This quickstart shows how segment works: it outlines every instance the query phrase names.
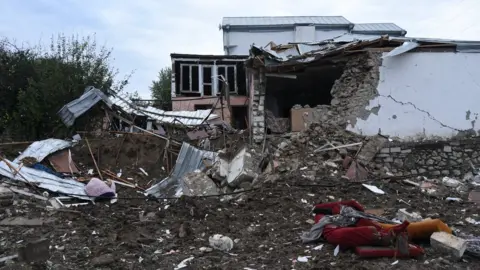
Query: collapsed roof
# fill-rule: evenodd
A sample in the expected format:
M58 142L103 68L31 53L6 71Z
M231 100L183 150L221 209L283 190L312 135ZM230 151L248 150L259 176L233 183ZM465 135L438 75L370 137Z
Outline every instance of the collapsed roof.
M139 106L132 103L129 100L126 96L116 93L112 93L108 96L95 87L89 86L86 89L84 94L77 99L70 102L61 108L58 113L58 114L66 126L72 126L77 118L90 109L100 101L102 101L110 108L114 107L127 113L142 116L146 116L158 123L163 124L168 124L188 126L195 126L202 125L205 121L210 120L217 119L218 115L211 114L211 110L183 111L164 111L151 106Z
M309 65L316 65L326 63L331 63L347 55L365 51L378 50L384 52L389 52L385 57L395 56L416 49L423 49L436 50L440 49L465 53L480 53L480 41L466 41L422 38L402 37L391 37L387 35L380 36L376 35L372 35L352 34L348 33L335 38L312 43L291 43L284 45L278 45L272 42L263 47L255 45L252 45L250 52L249 65L256 67L266 67L267 71L297 71Z

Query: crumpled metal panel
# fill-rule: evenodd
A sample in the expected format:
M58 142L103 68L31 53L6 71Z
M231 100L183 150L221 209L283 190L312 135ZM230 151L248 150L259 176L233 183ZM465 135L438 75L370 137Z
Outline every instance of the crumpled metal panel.
M151 106L145 107L137 106L128 102L126 97L118 96L112 96L111 99L112 103L116 105L126 112L129 113L139 115L145 115L155 120L160 123L181 124L188 126L194 126L199 125L203 123L205 118L208 117L208 121L219 117L214 114L209 115L211 110L184 111L164 111L157 108Z
M401 46L397 47L389 52L390 53L385 54L382 58L391 57L399 55L405 53L414 49L421 45L415 42L404 42Z
M85 185L72 179L63 179L51 174L44 171L34 169L28 167L22 166L19 171L16 175L14 175L7 164L2 160L0 163L0 175L1 175L14 181L18 181L26 183L33 184L43 189L64 194L86 200L90 200L86 193L84 189ZM7 160L6 161L17 170L20 166Z
M107 105L107 106L111 107L111 103L107 96L100 90L89 85L85 90L84 94L77 99L74 100L63 106L57 113L60 117L66 126L73 126L75 119L82 115L90 109L100 101L103 100Z
M160 182L151 187L145 191L146 195L150 195L158 198L177 197L182 196L182 177L187 173L193 172L196 170L201 170L205 168L205 165L202 159L207 159L213 164L217 156L217 153L209 151L198 149L187 143L183 142L182 146L180 151L173 171L170 176L164 179Z
M36 162L40 162L44 159L51 154L64 149L69 148L73 146L73 142L57 139L52 138L44 140L35 142L28 146L27 149L22 152L13 162L20 163L22 159L26 157L30 157L34 158L38 161Z

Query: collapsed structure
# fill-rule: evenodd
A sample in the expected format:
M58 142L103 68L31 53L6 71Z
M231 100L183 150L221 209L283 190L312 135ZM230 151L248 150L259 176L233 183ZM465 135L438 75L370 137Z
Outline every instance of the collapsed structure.
M135 103L121 94L88 87L82 96L64 106L58 113L65 125L73 126L76 119L96 106L105 111L101 129L115 136L95 135L105 141L117 136L113 153L114 166L102 159L105 152L112 156L111 148L101 152L103 141L92 149L87 138L92 134L76 135L73 140L49 139L33 143L12 161L1 159L0 172L8 186L22 182L34 190L38 188L52 193L39 195L15 189L15 193L46 201L49 208L59 209L72 205L61 200L71 197L82 200L81 205L107 197L114 204L126 187L157 202L186 197L219 199L235 209L249 200L259 199L262 209L278 205L264 203L264 195L278 192L280 203L294 202L273 215L290 211L283 219L294 226L282 232L290 233L305 225L296 219L307 217L313 203L322 200L337 202L349 196L363 197L370 206L383 207L360 215L390 224L425 221L431 218L446 219L448 230L426 234L433 248L454 259L480 257L480 242L473 228L480 224L478 213L480 177L480 151L476 123L478 111L472 98L478 95L476 79L480 72L473 64L480 55L480 42L414 38L405 37L406 31L398 27L355 25L341 18L332 18L314 26L296 25L280 32L295 33L296 43L277 44L271 40L265 44L249 44L249 55L231 55L244 49L237 38L244 34L241 20L227 27L225 56L172 54L172 111L166 111L144 104ZM281 226L268 227L271 220L283 220L264 211L258 215L269 223L254 225L253 215L243 220L231 213L225 214L225 223L245 222L247 234L256 238L282 231ZM215 207L202 214L186 200L181 217L207 223L207 215L224 210ZM241 241L216 234L208 240L212 248L228 252ZM136 135L163 141L160 147L147 141L143 149L123 149L125 140ZM76 166L72 149L86 142L88 166ZM156 243L187 235L188 225L184 221L173 237L168 228L164 238L152 239ZM148 158L152 171L138 165L139 152L155 153ZM450 207L464 208L454 215L434 213ZM172 255L177 242L153 254ZM140 222L148 221L157 215L141 211ZM265 252L293 243L291 234L288 239ZM119 167L116 161L125 154L128 166ZM310 255L292 259L293 263L310 261ZM254 28L265 30L266 24L258 19ZM154 209L164 215L170 204ZM360 247L361 254L369 254L369 248ZM194 257L188 257L178 265L184 265ZM348 226L353 226L352 215L348 217ZM231 233L239 233L221 223ZM308 226L319 222L308 219ZM406 205L423 213L405 209ZM394 249L390 257L397 257ZM251 198L244 192L253 192Z

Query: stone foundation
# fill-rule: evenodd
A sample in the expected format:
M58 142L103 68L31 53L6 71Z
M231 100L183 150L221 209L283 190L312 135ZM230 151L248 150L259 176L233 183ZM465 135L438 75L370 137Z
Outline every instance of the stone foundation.
M476 167L480 167L480 137L459 140L426 142L397 143L387 142L384 146L375 156L374 163L377 168L386 168L395 175L402 175L417 174L429 177L449 176L457 178L461 178L467 173L472 171L470 162Z

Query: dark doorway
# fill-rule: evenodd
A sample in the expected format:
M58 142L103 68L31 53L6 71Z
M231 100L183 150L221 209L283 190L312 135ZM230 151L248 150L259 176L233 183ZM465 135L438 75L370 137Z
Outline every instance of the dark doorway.
M232 111L231 122L232 126L236 129L247 129L248 127L248 106L232 106Z
M281 117L286 118L290 117L290 111L293 106L298 104L302 106L308 105L315 108L318 105L329 105L332 99L331 90L335 82L343 74L343 65L336 66L331 66L311 67L300 73L296 73L296 79L275 77L267 77L266 90L266 97L265 101L266 109L270 110L277 117Z

